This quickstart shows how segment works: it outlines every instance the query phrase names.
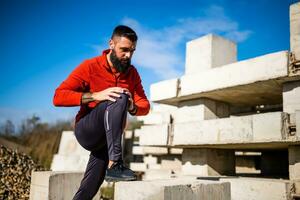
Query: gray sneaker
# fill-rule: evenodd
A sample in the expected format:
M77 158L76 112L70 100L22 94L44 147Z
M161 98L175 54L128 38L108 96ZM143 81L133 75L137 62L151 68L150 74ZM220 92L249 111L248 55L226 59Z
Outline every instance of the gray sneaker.
M105 179L107 182L126 181L133 181L137 179L137 178L134 172L128 168L123 165L123 160L114 162L112 166L106 170L106 174Z

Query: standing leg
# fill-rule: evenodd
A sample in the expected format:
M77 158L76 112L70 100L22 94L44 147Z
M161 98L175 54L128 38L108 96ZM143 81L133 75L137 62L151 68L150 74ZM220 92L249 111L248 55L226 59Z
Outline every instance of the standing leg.
M88 162L84 176L81 182L80 187L77 192L73 198L73 200L90 200L95 196L99 189L104 179L107 166L108 162L107 152L107 148L105 145L103 148L96 151L92 151Z
M73 200L91 200L98 191L104 179L108 163L108 157L106 141L106 134L104 126L104 115L107 104L107 101L105 101L100 103L88 114L77 122L75 126L75 135L77 140L81 146L90 151L91 151L88 163L82 180L79 188L77 192L73 198Z

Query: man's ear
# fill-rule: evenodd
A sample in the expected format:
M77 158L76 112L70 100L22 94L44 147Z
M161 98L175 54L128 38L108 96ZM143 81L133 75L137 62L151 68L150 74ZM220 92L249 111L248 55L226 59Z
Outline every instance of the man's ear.
M109 45L110 49L114 49L114 42L111 38L109 41Z

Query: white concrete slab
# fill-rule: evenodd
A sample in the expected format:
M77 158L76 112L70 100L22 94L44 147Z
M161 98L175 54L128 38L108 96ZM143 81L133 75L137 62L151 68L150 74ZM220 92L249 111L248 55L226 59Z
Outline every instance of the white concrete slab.
M89 155L89 151L86 150L82 147L80 145L77 141L73 131L63 131L62 134L59 147L58 154L61 155L87 155L87 156Z
M145 163L131 162L130 165L130 169L137 172L145 172L147 169L147 164Z
M153 99L155 102L173 105L178 105L178 103L182 101L206 97L211 99L225 102L237 106L254 106L264 104L282 104L282 83L292 78L288 77L288 51L281 51L242 61L222 66L198 73L196 73L189 75L185 75L180 78L180 85L178 90L178 94L176 97L164 98L164 97ZM162 90L158 87L155 88L150 92L158 93Z
M291 50L295 55L297 60L300 60L300 2L290 5L290 46Z
M71 155L63 155L55 154L52 161L51 166L51 170L56 171L77 171L84 172L89 159L89 156Z
M221 178L220 181L223 182L230 182L231 194L231 199L234 200L286 200L290 200L290 184L288 180L273 179L253 178Z
M285 83L283 85L283 94L282 92L283 100L283 111L289 113L295 113L296 110L300 110L300 81L293 81L295 82L291 82Z
M157 125L166 123L170 123L170 119L171 119L170 113L158 113L150 112L150 113L144 116L138 116L137 119L144 122L145 125Z
M206 98L202 98L196 100L184 101L180 103L178 109L174 110L171 114L173 118L174 123L190 122L195 121L199 121L203 120L220 118L225 117L229 117L229 105L226 104L222 102L216 101L211 100Z
M141 145L167 145L168 141L169 124L162 124L160 125L152 125L142 126L141 129L142 134L141 132L139 143Z
M30 200L55 200L72 199L78 189L80 185L80 182L83 177L83 173L63 172L43 171L38 172L32 172L32 175L30 189ZM100 197L100 188L98 192L92 200L98 200Z
M273 112L271 113L267 113L251 115L247 116L233 117L220 119L206 120L200 122L184 123L179 123L174 125L174 130L173 145L197 145L214 144L239 143L255 142L259 143L262 142L281 141L285 139L282 133L283 128L284 124L282 122L282 112Z
M190 200L195 199L218 200L230 200L230 183L220 183L213 181L208 181L189 179L183 179L181 180L163 180L145 181L123 182L117 182L115 185L115 192L114 199L117 200L131 199L132 200Z
M296 137L300 138L300 110L296 110L296 111L295 117L296 115L295 119L296 131Z
M236 44L229 40L219 36L211 34L204 36L194 40L187 42L186 47L186 57L185 70L185 74L192 74L211 69L212 68L217 67L231 63L236 62L237 58L237 51Z
M288 76L288 51L281 51L279 52L273 53L242 61L230 64L204 71L200 73L196 73L189 75L184 75L180 80L181 91L179 96L183 96L215 90L247 84L254 83L258 81L268 80Z
M152 84L151 83L150 90L150 97L151 101L155 101L163 99L173 98L177 96L178 90L178 85L179 83L177 78L175 79L165 80L163 81Z
M51 165L51 170L56 171L84 171L86 167L86 165L88 161L90 152L84 149L78 142L75 136L73 131L63 131L62 134L60 142L59 147L58 153L54 155Z

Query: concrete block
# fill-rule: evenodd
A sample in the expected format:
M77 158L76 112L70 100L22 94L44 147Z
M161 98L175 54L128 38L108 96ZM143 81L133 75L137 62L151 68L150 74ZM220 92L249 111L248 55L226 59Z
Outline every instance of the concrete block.
M142 135L142 130L140 129L135 129L134 132L134 137L140 137L141 133Z
M156 113L150 112L150 113L144 116L138 116L137 119L141 121L143 121L144 125L157 125L166 123L170 123L170 121L171 117L169 113Z
M131 199L132 200L194 200L198 199L215 200L230 200L230 183L220 183L212 181L208 181L189 179L182 179L176 180L172 180L159 180L145 181L123 182L117 182L115 185L115 192L114 199L117 200Z
M147 164L143 163L131 162L130 165L130 169L137 172L145 172L147 169Z
M283 94L282 92L283 100L283 112L290 113L294 113L297 111L295 110L300 110L300 81L295 81L293 82L288 82L283 84Z
M296 146L291 146L288 148L289 160L289 176L290 180L295 180L300 179L300 145L294 145Z
M132 150L132 154L135 155L144 155L144 147L140 146L133 146Z
M169 151L170 154L182 154L183 150L182 148L170 148Z
M167 145L168 143L168 142L169 124L163 124L161 125L154 125L142 126L142 129L141 127L142 134L140 135L140 139L139 141L140 145Z
M223 182L228 182L230 183L231 193L231 199L234 200L272 200L290 200L290 183L288 180L276 179L251 178L221 178L220 181Z
M296 111L295 117L296 115L295 119L296 131L296 137L299 138L300 138L300 110L296 110Z
M84 171L86 167L86 165L88 161L90 152L84 149L78 142L75 136L73 131L63 131L62 134L59 146L58 154L55 154L52 161L51 166L51 170L56 171Z
M163 155L168 154L168 148L166 147L158 147L144 146L143 149L144 154L160 155Z
M88 156L90 152L84 149L77 141L73 131L63 131L62 134L59 147L58 154L61 155L84 155Z
M221 102L215 101L205 98L201 98L201 99L186 101L180 103L178 109L172 112L173 120L174 118L174 123L188 122L195 121L199 121L203 120L220 118L225 117L229 117L229 105L226 104Z
M235 173L235 159L234 150L204 149L184 149L182 157L182 171L184 175L208 176L231 175Z
M79 171L84 172L89 159L89 156L71 155L63 155L55 154L52 161L51 166L51 170L56 171Z
M132 139L133 135L133 131L129 130L127 130L123 133L125 134L124 137L126 139Z
M253 137L253 141L259 141L278 140L285 139L286 135L285 137L281 131L283 127L283 113L281 112L271 112L269 113L256 114L252 115L252 119Z
M181 171L182 169L182 161L178 160L179 159L170 160L162 159L161 162L161 168L164 169L174 170Z
M231 63L236 62L237 58L237 51L236 44L233 42L217 35L210 34L200 38L190 41L186 44L186 55L185 74L192 74L201 72L212 68L217 67Z
M290 5L290 47L292 52L294 53L297 60L300 60L300 2Z
M148 169L151 170L160 170L161 168L161 164L147 164Z
M161 104L153 103L153 106L151 111L155 113L169 113L177 109L177 106L168 105L164 104Z
M165 80L160 82L155 83L150 85L150 97L151 101L156 101L158 100L172 98L177 97L178 92L178 88L179 84L177 77L176 79Z
M80 182L83 177L83 173L62 172L44 171L39 172L32 172L32 176L30 188L30 200L56 200L71 199L75 194L80 186ZM93 199L96 200L100 199L100 189Z
M168 154L168 148L166 147L162 147L146 146L133 146L132 153L134 155L148 155L146 154L155 155L163 155Z
M157 164L158 162L158 161L157 157L154 157L151 155L147 156L144 156L143 160L145 164Z
M208 144L212 144L226 142L226 141L231 142L251 141L253 137L252 129L251 116L246 116L248 117L243 117L227 118L212 120L207 120L196 122L186 123L182 123L174 124L174 130L173 145L185 145Z
M191 95L221 89L254 83L260 81L268 80L288 76L288 51L281 51L242 61L230 64L204 71L200 73L189 74L181 77L180 81L180 85L181 89L179 97L187 97ZM230 95L230 94L224 93L222 95L222 90L219 90L219 96ZM235 90L235 94L231 94L231 95L239 96L239 98L246 98L241 95L237 94ZM246 92L245 90L240 92Z
M182 123L174 124L174 130L173 145L196 145L215 144L213 145L222 144L238 143L255 142L259 142L282 141L286 137L282 135L282 132L284 124L282 122L282 112L274 112L270 113L266 113L244 116L226 118L200 121L201 122Z

